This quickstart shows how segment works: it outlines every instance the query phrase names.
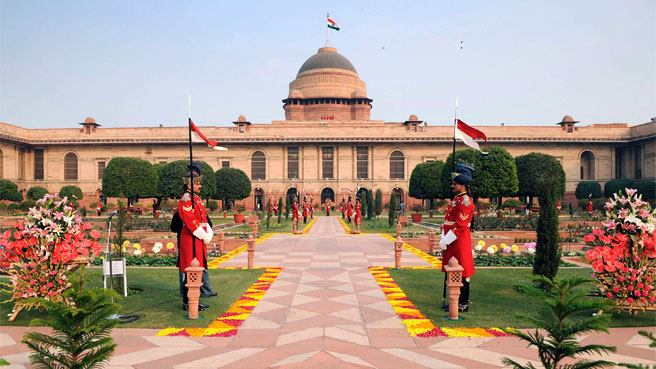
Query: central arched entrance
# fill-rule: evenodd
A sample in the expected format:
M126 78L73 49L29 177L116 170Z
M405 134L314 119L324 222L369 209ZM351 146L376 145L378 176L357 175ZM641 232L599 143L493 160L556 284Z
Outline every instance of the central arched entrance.
M333 203L335 202L335 196L334 192L331 188L327 187L321 191L321 203L324 204L325 204L327 198L328 199Z
M258 212L263 210L264 191L260 188L256 188L253 193L254 197L254 205L253 209Z
M401 210L401 203L405 203L404 192L403 190L397 187L395 188L394 188L392 192L396 195L396 210L399 211Z
M288 198L290 203L293 201L293 198L298 196L298 194L296 188L289 188L286 193L286 197Z
M363 197L367 195L367 191L369 191L364 187L359 188L359 189L356 194L356 198L358 198L362 200Z

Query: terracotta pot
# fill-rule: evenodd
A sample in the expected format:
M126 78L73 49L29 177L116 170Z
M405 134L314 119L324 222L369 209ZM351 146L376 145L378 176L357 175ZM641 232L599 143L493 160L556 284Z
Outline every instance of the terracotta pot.
M244 222L245 220L245 214L238 213L233 215L235 223L240 224Z
M411 214L412 223L420 223L422 219L422 214L420 213L415 213Z
M227 217L227 211L224 211L223 218L226 219Z

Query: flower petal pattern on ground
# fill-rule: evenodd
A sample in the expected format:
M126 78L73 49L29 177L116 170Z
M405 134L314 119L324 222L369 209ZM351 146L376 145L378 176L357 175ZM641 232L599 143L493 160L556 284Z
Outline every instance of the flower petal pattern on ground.
M166 328L157 333L156 336L180 336L203 337L226 337L235 336L239 328L250 315L252 311L258 304L283 269L282 267L267 267L264 272L253 285L251 285L241 297L231 305L229 309L221 315L206 328Z
M485 337L510 336L512 335L499 328L457 328L437 327L418 310L392 278L387 271L385 267L370 267L369 270L372 275L385 295L390 304L399 318L406 327L410 335L414 337L435 337L439 336L454 337ZM409 269L416 269L412 267L406 267ZM512 329L506 329L508 332Z

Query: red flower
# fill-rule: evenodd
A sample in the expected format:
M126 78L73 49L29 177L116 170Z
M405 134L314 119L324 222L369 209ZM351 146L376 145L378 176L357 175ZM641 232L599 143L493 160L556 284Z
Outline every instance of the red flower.
M613 296L614 295L610 292L607 292L606 297L608 298L612 298Z
M653 295L649 297L649 299L652 303L653 302L656 300L656 296L653 296Z
M583 241L588 242L594 242L596 238L593 234L590 234L588 235L584 237L583 236Z
M613 291L617 293L617 292L621 291L620 290L618 286L614 286L613 289Z
M634 293L635 296L640 296L641 294L639 290L635 290Z
M643 291L642 294L644 296L648 296L648 291Z
M634 299L633 301L633 298L628 298L627 301L629 304L633 303Z
M629 286L628 289L629 291L633 291L634 289L634 287L633 286Z
M604 231L600 229L593 229L593 233L595 236L599 236L605 234L605 231Z
M644 284L642 283L638 283L637 287L639 288L643 288L644 286Z

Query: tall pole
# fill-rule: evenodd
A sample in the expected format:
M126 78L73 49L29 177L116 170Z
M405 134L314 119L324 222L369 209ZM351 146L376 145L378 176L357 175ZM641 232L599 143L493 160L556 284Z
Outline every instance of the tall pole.
M189 152L190 158L189 165L189 169L192 173L190 179L190 190L192 206L192 212L195 212L195 206L193 186L193 164L192 141L192 136L191 132L192 128L191 112L190 105L191 97L189 93L188 98L188 124L189 136L188 134L189 140ZM193 257L196 258L195 242L196 238L192 235L193 244L192 247L193 253Z
M330 46L329 37L329 28L326 22L326 46ZM329 13L327 13L327 20L328 22L329 14Z
M452 164L452 172L455 172L456 166L456 138L457 120L458 99L456 98L455 108L454 119L453 143Z

